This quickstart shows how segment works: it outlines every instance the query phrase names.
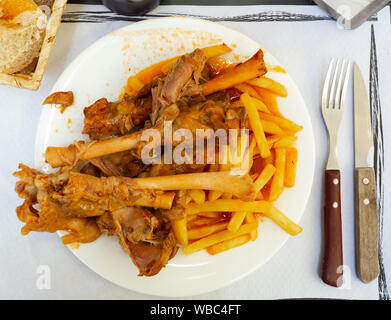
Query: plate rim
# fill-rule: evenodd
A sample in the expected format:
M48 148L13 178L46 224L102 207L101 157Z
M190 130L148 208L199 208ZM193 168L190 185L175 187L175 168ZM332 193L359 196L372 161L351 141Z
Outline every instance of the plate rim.
M228 32L243 36L245 40L257 45L270 54L274 59L278 60L265 48L256 41L239 31L220 23L204 19L192 17L183 17L177 16L175 17L161 17L144 20L128 24L124 26L114 30L98 39L77 55L65 68L54 84L50 92L51 94L57 86L58 88L58 83L62 82L73 65L77 65L92 48L99 45L105 41L116 32L123 30L131 32L134 26L146 25L159 21L169 21L173 20L194 21L203 24L215 25L219 28L223 27ZM242 272L239 276L229 278L223 283L216 286L212 289L200 290L194 290L186 294L177 295L160 292L152 292L149 290L142 290L131 288L123 284L108 278L107 276L95 270L89 263L85 261L78 255L77 250L73 250L67 245L68 249L85 265L91 270L107 281L126 289L135 292L148 295L162 297L184 297L200 295L215 291L228 286L246 277L270 261L281 249L286 243L290 236L286 233L280 244L268 258L266 261L255 264L245 272ZM301 91L289 73L287 71L287 75L303 103L309 119L309 123L306 127L310 136L312 150L315 151L315 139L312 121L307 103L306 103ZM308 203L313 187L315 172L315 152L311 153L311 161L312 169L310 175L310 183L307 190L307 194L304 203L303 208L296 222L299 223L302 219L307 207ZM40 114L34 148L34 166L36 167L38 157L37 152L39 139L42 134L40 129L42 125L44 113L44 108ZM186 29L182 25L177 28ZM152 28L146 28L140 30L147 30ZM56 232L60 236L61 232Z

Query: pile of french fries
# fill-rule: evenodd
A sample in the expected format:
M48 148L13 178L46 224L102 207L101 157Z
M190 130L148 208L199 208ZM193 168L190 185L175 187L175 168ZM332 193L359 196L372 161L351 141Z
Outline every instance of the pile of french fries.
M297 138L296 133L300 131L302 127L285 118L278 109L277 97L287 97L288 93L283 85L265 76L251 77L256 59L249 63L244 63L232 73L233 66L222 62L223 58L218 57L232 50L224 44L209 47L202 49L208 59L207 64L210 70L226 68L227 72L223 83L212 83L203 89L204 96L211 93L216 86L231 87L237 90L241 93L239 100L235 101L233 105L246 108L250 127L249 148L242 153L242 160L238 167L251 176L256 193L252 201L244 201L232 195L220 192L195 189L188 191L186 209L186 217L172 222L173 229L179 244L183 245L183 250L186 255L205 249L209 254L214 255L257 239L259 223L263 216L272 220L285 231L294 236L302 231L301 227L292 221L274 206L273 202L279 198L285 188L292 188L295 183L296 170L298 155L296 144ZM136 92L158 75L167 74L174 65L179 57L175 57L156 64L129 78L124 92L131 93ZM233 155L227 146L225 154L227 158L224 163L210 165L209 171L225 171L232 170L234 166L229 162ZM219 70L220 75L226 70Z

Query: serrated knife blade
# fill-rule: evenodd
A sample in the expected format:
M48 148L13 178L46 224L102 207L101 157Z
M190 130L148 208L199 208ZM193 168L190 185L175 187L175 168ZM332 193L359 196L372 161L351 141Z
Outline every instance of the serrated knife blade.
M363 77L358 65L354 62L354 120L355 142L355 168L366 167L373 167L372 161L368 161L370 152L373 147L373 137L371 123L370 107L369 105L367 91Z

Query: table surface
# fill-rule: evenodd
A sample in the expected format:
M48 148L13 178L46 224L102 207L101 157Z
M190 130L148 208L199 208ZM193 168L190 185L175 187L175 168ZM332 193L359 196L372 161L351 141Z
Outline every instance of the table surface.
M156 299L157 297L138 294L118 287L99 277L79 262L58 240L55 235L35 233L26 238L19 235L20 222L15 220L14 209L20 202L12 191L14 180L9 173L15 171L18 161L32 166L34 139L40 112L40 103L64 68L84 49L97 39L111 31L129 22L89 23L64 23L59 30L59 37L53 50L44 81L39 91L33 94L12 88L0 87L0 106L4 113L0 120L0 144L6 150L10 150L7 157L0 158L0 200L4 214L0 216L0 224L4 228L0 233L0 243L7 244L0 247L1 262L0 267L0 298L99 299ZM344 246L346 250L346 264L352 266L351 287L344 290L333 290L322 284L313 263L306 263L308 256L318 258L321 239L318 228L312 226L320 226L320 201L315 200L308 204L307 211L301 223L305 231L301 237L287 243L270 263L250 276L231 286L196 298L213 299L223 298L238 299L253 299L269 297L278 298L303 298L313 297L374 299L378 293L377 283L365 285L359 282L354 273L354 233L352 220L353 196L349 186L354 183L351 169L353 161L353 150L351 146L352 136L352 118L344 116L344 122L341 130L342 144L346 150L340 154L341 166L345 175L343 189L345 210L344 221ZM307 23L297 22L287 29L284 23L264 23L261 28L256 29L245 23L235 24L235 28L271 48L277 53L284 52L284 48L296 46L297 50L289 55L281 54L278 58L298 83L309 106L316 130L317 152L317 173L311 198L319 200L322 181L323 163L326 157L327 138L317 105L319 95L317 83L313 81L327 66L330 56L347 55L366 68L362 70L368 78L369 52L373 51L370 46L375 41L370 40L370 24L376 24L378 58L381 72L379 81L381 87L391 82L391 76L388 71L391 59L391 47L387 44L391 28L371 22L356 31L345 31L335 28L335 23L316 21L310 23L315 28L309 28ZM268 1L243 1L224 0L213 3L201 0L164 0L161 4L210 4L214 5L251 4L287 4L310 5L313 1L286 1L282 0ZM35 282L41 271L40 266L51 266L52 290L39 290ZM391 119L391 92L385 91L381 93L383 119ZM325 14L314 6L300 8L296 6L285 6L277 9L285 11L299 10L306 13ZM391 158L391 132L385 128L385 144L390 143L385 159ZM304 44L309 45L313 59L293 59L289 56L304 56L309 54ZM212 8L194 8L195 13L213 15ZM69 0L70 3L101 4L99 0ZM279 41L263 36L273 32L281 35ZM384 246L391 244L391 233L384 233ZM388 184L385 188L386 208L391 199ZM294 25L296 29L292 33L302 35L294 41L289 34ZM244 6L235 10L237 14L249 13ZM160 10L171 12L181 9L170 6ZM387 251L383 253L387 262L391 261L391 253ZM79 6L85 9L89 7L102 10L102 6ZM386 170L383 181L391 181ZM331 41L339 43L339 46L330 46ZM318 40L320 33L324 39L321 44ZM272 293L263 293L265 287ZM286 260L293 262L286 266ZM77 45L69 45L70 40ZM230 21L225 24L234 26ZM11 123L8 119L17 119ZM384 21L389 21L389 15ZM353 104L350 99L347 104Z

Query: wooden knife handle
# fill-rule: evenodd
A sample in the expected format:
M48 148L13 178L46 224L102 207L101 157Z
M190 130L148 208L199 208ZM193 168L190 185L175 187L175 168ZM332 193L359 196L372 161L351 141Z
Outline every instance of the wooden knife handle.
M355 168L355 216L356 260L356 268L358 277L365 283L367 283L377 278L379 274L378 241L378 213L377 202L376 183L374 169L369 167L367 168Z
M324 220L324 233L325 237L324 242L324 255L322 269L322 280L327 284L336 287L340 287L342 284L342 278L343 274L342 269L343 262L342 241L341 205L340 196L340 170L325 170L325 185Z

